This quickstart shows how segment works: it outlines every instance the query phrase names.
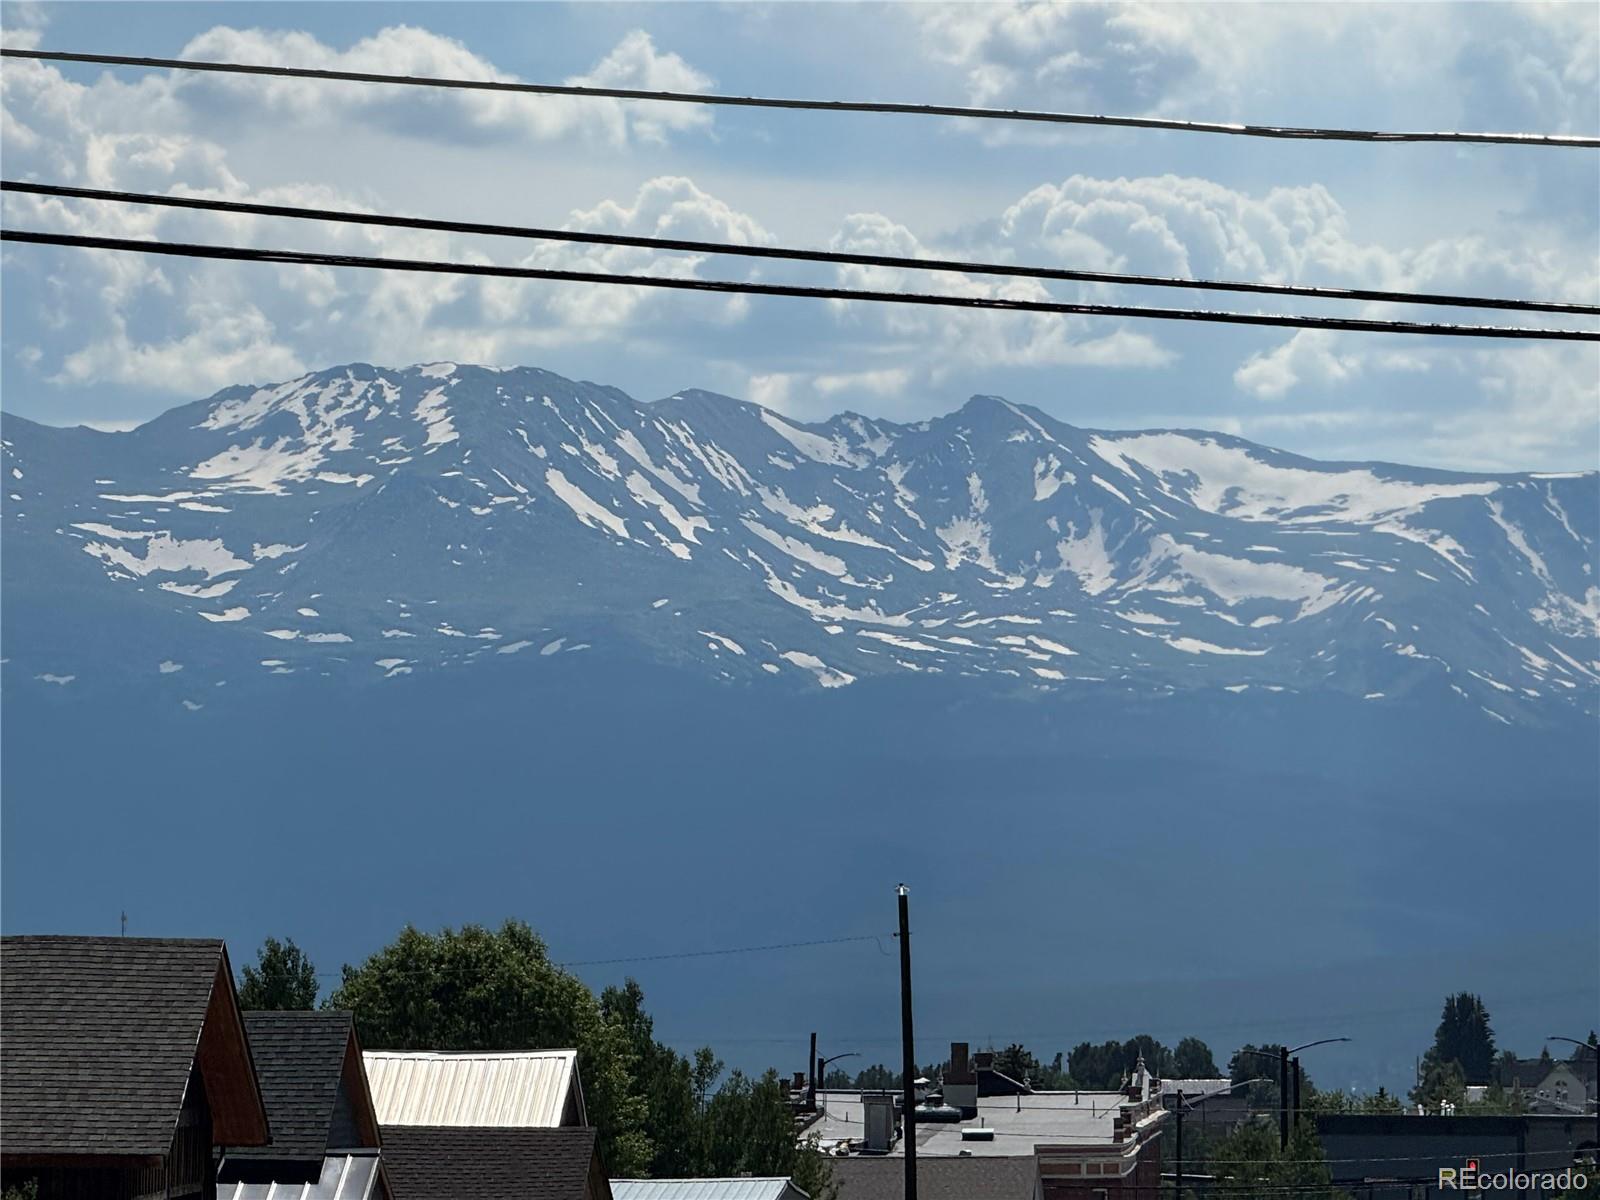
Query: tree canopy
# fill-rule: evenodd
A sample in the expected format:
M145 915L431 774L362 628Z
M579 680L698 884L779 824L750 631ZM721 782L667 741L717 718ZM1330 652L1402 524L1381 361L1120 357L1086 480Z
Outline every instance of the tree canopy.
M318 990L315 965L290 938L280 943L276 938L267 937L261 946L255 966L244 965L238 989L240 1007L247 1010L306 1010L315 1008Z
M724 1066L707 1046L686 1057L656 1039L640 985L631 979L596 996L581 980L551 962L544 941L524 922L510 920L493 932L475 924L428 934L409 926L391 943L358 966L348 966L328 1005L353 1011L363 1044L376 1049L497 1050L577 1048L589 1119L599 1130L606 1167L616 1176L792 1175L810 1180L812 1200L832 1200L831 1168L814 1147L797 1146L791 1110L774 1069L754 1078L736 1070L723 1079Z

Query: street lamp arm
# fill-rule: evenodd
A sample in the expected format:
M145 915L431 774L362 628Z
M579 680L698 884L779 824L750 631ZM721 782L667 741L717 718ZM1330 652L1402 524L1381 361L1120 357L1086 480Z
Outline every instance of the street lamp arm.
M1310 1042L1290 1049L1286 1052L1292 1055L1306 1049L1328 1044L1351 1042L1354 1039L1347 1037L1336 1037Z
M1545 1040L1563 1042L1575 1045L1594 1053L1600 1058L1600 1048L1589 1042L1559 1035L1550 1035Z
M1240 1088L1259 1083L1269 1083L1276 1082L1265 1077L1258 1077L1237 1082L1224 1089L1218 1089L1207 1093L1191 1101L1182 1101L1183 1111L1189 1111L1207 1101L1221 1096L1228 1095Z

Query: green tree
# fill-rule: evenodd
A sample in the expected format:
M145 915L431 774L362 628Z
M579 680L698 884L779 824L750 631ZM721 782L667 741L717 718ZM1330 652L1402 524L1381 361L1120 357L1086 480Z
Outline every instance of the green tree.
M609 1169L620 1175L642 1175L652 1160L653 1148L645 1127L649 1106L635 1085L635 1037L623 1013L606 1014L587 986L550 962L545 944L523 921L508 921L495 932L474 924L429 935L408 925L395 940L357 967L344 966L342 983L329 1000L329 1006L354 1012L362 1043L374 1049L496 1050L576 1048L589 1118L599 1130L602 1153Z
M1173 1053L1173 1077L1184 1079L1217 1078L1219 1074L1210 1049L1204 1041L1192 1036L1181 1039Z
M1272 1184L1279 1157L1278 1134L1260 1123L1246 1123L1219 1141L1207 1159L1207 1169L1215 1178L1208 1195L1227 1200L1254 1196L1265 1191Z
M1280 1057L1285 1047L1281 1044L1245 1044L1229 1060L1229 1077L1232 1082L1237 1083L1252 1079L1261 1081L1252 1084L1246 1093L1250 1106L1260 1109L1277 1109L1280 1105L1279 1093ZM1309 1076L1302 1068L1301 1076L1303 1097L1316 1091Z
M7 1185L0 1194L0 1200L38 1200L38 1185L37 1180L30 1179L18 1184Z
M308 1010L315 1007L318 989L314 964L290 938L280 943L276 938L267 937L259 950L256 966L244 965L238 989L239 1004L245 1010Z
M1079 1086L1089 1089L1110 1089L1119 1087L1123 1078L1122 1043L1112 1040L1096 1045L1086 1042L1073 1047L1068 1056L1068 1068L1070 1076Z
M635 1089L645 1102L644 1132L653 1147L647 1173L656 1177L679 1177L693 1174L700 1162L699 1117L704 1098L698 1089L694 1063L653 1038L653 1021L644 1008L642 987L630 977L621 987L607 987L600 997L601 1016L621 1027L633 1065ZM708 1047L696 1053L706 1057L706 1068L713 1076L721 1070Z
M856 1075L855 1087L865 1090L892 1090L901 1088L901 1073L881 1064L877 1064L863 1070Z
M1465 1102L1465 1081L1460 1064L1453 1060L1441 1062L1431 1052L1423 1058L1421 1077L1410 1093L1411 1102L1422 1105L1431 1113L1437 1113L1446 1102L1459 1108Z
M1251 1200L1264 1195L1292 1195L1313 1200L1329 1200L1340 1195L1332 1188L1331 1175L1313 1120L1297 1121L1286 1148L1280 1149L1276 1129L1265 1123L1246 1123L1212 1145L1206 1156L1206 1170L1216 1177L1208 1195L1215 1200Z
M837 1200L839 1190L830 1161L819 1149L817 1137L813 1136L805 1141L798 1150L790 1176L795 1185L814 1200Z
M996 1053L994 1064L996 1070L1019 1082L1023 1081L1034 1082L1041 1072L1041 1065L1032 1053L1019 1043L1014 1043Z
M1174 1075L1174 1062L1172 1052L1149 1034L1140 1034L1121 1043L1113 1040L1097 1045L1085 1042L1075 1047L1068 1056L1068 1070L1072 1081L1084 1088L1109 1090L1119 1088L1132 1074L1140 1057L1144 1059L1147 1069L1157 1076L1170 1077Z
M1289 1142L1282 1154L1273 1182L1279 1188L1303 1196L1328 1196L1331 1192L1332 1175L1326 1161L1326 1156L1312 1120L1297 1120L1291 1132Z
M1397 1114L1403 1111L1403 1106L1399 1100L1380 1086L1376 1092L1363 1098L1358 1105L1357 1111L1366 1114Z
M1457 1063L1466 1082L1475 1085L1487 1084L1492 1080L1495 1062L1495 1044L1488 1011L1481 997L1466 991L1446 998L1432 1048L1429 1053L1437 1064Z
M775 1071L770 1069L755 1081L735 1069L713 1096L704 1114L708 1130L709 1157L700 1173L721 1176L748 1174L771 1176L790 1174L798 1154L791 1110L784 1097Z

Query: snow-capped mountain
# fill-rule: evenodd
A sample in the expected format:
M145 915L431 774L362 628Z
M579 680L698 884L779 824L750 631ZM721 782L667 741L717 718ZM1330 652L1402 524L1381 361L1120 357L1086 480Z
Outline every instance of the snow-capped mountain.
M579 652L635 655L752 686L840 687L886 675L941 672L1044 693L1106 688L1120 693L1330 691L1383 704L1420 690L1513 723L1559 709L1594 712L1600 675L1600 479L1595 475L1475 475L1366 463L1320 463L1212 432L1082 430L996 397L980 396L938 419L903 425L848 414L811 426L727 397L691 390L652 403L541 371L434 364L393 371L355 363L267 387L237 386L121 434L56 428L4 417L6 647L8 683L68 692L126 676L182 676L185 703L216 683L317 672L410 687L433 672Z

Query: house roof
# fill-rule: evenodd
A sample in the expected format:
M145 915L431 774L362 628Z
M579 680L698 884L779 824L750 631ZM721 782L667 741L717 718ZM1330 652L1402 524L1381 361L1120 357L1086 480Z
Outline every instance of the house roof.
M594 1128L482 1128L393 1125L382 1127L385 1166L396 1200L586 1200L591 1178L596 1179L599 1195L591 1200L610 1200L603 1175L598 1171Z
M1037 1161L1030 1156L951 1158L919 1157L917 1161L918 1197L925 1200L1032 1200L1039 1181ZM854 1157L830 1160L833 1179L838 1188L838 1200L902 1200L904 1193L904 1158Z
M561 1125L569 1100L575 1093L580 1122L583 1112L575 1050L543 1050L499 1053L462 1053L367 1051L364 1056L367 1076L380 1125L470 1126L475 1127L555 1127Z
M793 1185L788 1177L738 1178L612 1179L611 1186L615 1200L782 1200L786 1197L804 1197L808 1194Z
M170 1147L191 1071L198 1065L204 1079L217 1143L260 1144L270 1135L243 1029L225 949L221 940L12 936L0 940L0 1073L4 1077L5 1102L0 1114L0 1144L7 1159L27 1155L148 1157L164 1155Z
M229 1151L229 1158L321 1161L329 1147L329 1132L345 1060L352 1043L353 1019L348 1012L324 1011L247 1011L243 1017L273 1135L270 1145Z

